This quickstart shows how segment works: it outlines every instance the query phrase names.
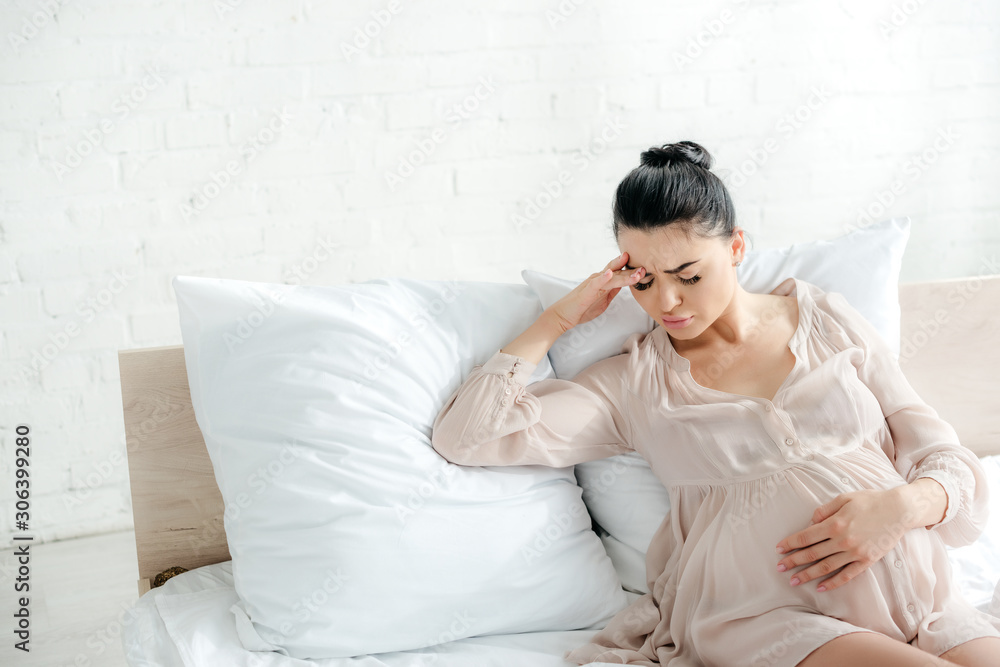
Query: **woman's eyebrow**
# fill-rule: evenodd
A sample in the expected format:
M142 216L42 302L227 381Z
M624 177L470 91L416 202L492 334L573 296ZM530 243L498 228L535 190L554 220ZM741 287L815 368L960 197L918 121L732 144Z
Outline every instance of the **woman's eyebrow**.
M662 272L669 274L675 274L680 272L689 266L701 260L699 259L687 262L674 269L670 270L665 270ZM626 269L633 270L638 267L631 266L627 263L625 267Z

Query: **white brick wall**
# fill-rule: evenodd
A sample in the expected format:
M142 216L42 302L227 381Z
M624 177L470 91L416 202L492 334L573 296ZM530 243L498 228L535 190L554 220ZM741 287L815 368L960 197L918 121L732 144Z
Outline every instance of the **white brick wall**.
M608 228L612 190L650 145L689 138L714 152L719 170L753 170L733 192L740 220L759 248L841 235L870 209L873 219L909 214L915 223L903 270L905 282L987 272L999 250L1000 4L983 0L950 3L904 0L655 2L651 0L524 0L487 4L451 0L340 2L265 0L11 0L0 7L0 437L0 533L6 546L13 530L13 427L21 421L33 427L34 529L45 540L125 528L131 525L116 350L181 343L170 279L179 273L292 283L321 237L336 245L336 256L306 276L312 284L339 284L392 275L516 282L525 266L571 277L590 274L617 253ZM523 225L513 222L561 172L566 178L562 193ZM620 126L608 144L599 139L611 122ZM941 131L953 138L939 151L933 146Z

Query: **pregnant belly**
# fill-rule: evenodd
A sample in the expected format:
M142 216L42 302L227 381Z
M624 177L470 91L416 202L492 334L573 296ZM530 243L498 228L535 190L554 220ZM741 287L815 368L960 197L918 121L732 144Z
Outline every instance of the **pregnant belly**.
M814 563L805 563L785 572L778 572L775 565L787 555L775 553L776 542L808 527L815 508L845 492L827 470L810 475L796 469L744 487L728 487L724 501L710 497L705 499L708 506L717 505L711 521L701 512L707 508L702 506L690 529L677 575L677 603L694 605L699 612L723 620L750 617L781 606L797 606L901 638L902 610L912 603L916 610L929 604L942 562L947 568L947 555L939 538L922 528L901 533L890 530L880 546L889 552L841 587L817 593L818 583L844 568L792 587L791 578ZM885 488L904 482L885 476Z

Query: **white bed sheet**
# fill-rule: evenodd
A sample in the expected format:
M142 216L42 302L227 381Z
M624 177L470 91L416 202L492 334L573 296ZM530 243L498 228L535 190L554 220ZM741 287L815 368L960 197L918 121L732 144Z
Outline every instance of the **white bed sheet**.
M244 649L238 640L234 616L230 609L237 599L232 579L231 560L193 570L173 578L163 586L147 593L136 604L136 622L129 625L122 638L126 659L130 667L216 667L220 665L237 665L255 667L506 667L513 664L529 667L564 667L569 664L561 658L566 650L585 643L605 622L586 630L498 635L474 637L413 651L385 653L359 657L303 660L272 653L251 652ZM630 603L638 594L626 592ZM590 663L596 667L612 663Z
M151 590L136 603L136 622L126 626L122 638L126 659L130 667L216 667L220 665L238 665L250 667L495 667L521 665L525 667L565 667L572 664L562 659L564 651L586 643L607 621L587 629L558 632L527 633L473 637L413 651L385 653L353 658L302 660L271 653L250 652L244 649L237 636L235 617L229 608L237 601L230 561L199 568L175 577L159 588ZM955 579L967 600L979 609L1000 617L1000 455L981 458L990 481L990 521L977 543L956 549L948 548ZM626 591L629 603L640 596L636 593ZM594 667L613 663L589 663Z

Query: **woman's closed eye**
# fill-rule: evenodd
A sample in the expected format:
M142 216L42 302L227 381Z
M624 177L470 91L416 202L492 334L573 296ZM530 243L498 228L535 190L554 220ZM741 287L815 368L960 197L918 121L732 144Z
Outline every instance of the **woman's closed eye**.
M678 280L683 283L688 285L692 285L696 283L701 279L701 275L696 275L691 278L687 279L678 277ZM653 281L646 283L636 283L632 286L639 291L642 291L646 289L651 285Z

